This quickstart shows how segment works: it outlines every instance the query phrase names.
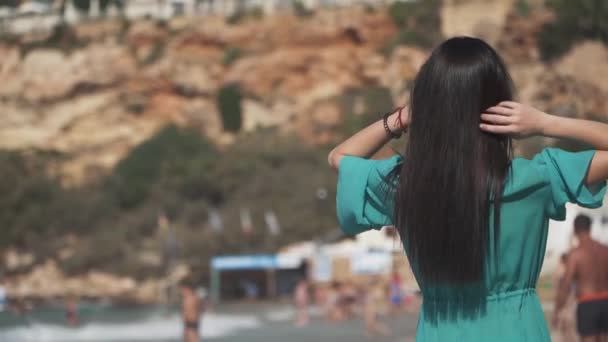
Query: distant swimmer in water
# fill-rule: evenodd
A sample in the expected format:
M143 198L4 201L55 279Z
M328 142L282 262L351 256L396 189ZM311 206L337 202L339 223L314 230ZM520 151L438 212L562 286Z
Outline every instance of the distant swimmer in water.
M185 342L196 342L200 341L200 331L199 322L201 311L201 301L195 289L194 282L188 278L180 283L181 300L181 312L184 325L183 340Z
M555 325L559 320L559 312L565 307L572 283L576 282L576 292L578 303L576 315L577 319L577 329L583 342L604 341L608 330L608 247L593 240L590 235L591 225L591 219L585 215L579 215L574 222L574 232L579 242L578 246L569 253L566 264L566 270L559 287L553 321Z

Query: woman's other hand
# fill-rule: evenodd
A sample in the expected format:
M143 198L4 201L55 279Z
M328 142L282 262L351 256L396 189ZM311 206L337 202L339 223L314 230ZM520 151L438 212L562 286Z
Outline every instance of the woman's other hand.
M516 138L524 138L536 135L542 135L546 126L549 115L541 111L530 106L511 101L504 101L497 105L489 108L481 115L481 120L480 129L489 133L510 135Z

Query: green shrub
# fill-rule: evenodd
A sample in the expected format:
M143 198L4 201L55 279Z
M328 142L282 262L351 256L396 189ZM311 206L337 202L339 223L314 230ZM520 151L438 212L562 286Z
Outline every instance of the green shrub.
M549 7L552 8L556 15L556 19L551 23L546 24L538 34L537 38L540 52L543 60L548 61L561 56L577 41L589 39L599 40L608 45L608 3L600 0L548 0Z
M123 0L99 0L99 5L101 14L104 15L106 14L109 7L113 5L114 6L122 13L124 11L124 7L125 3Z
M542 60L545 61L550 61L566 53L573 45L579 37L577 35L574 31L569 29L554 22L550 23L546 23L538 34L537 36L539 52Z
M155 42L148 54L141 60L140 65L144 66L152 64L158 61L163 57L165 49L165 44L162 42Z
M400 2L402 1L393 2L389 7L389 14L394 24L399 27L426 29L429 29L435 32L438 32L440 25L440 19L439 12L441 4L439 0L424 0L426 1L406 2Z
M0 0L0 7L6 7L17 8L19 5L19 1L15 0Z
M293 10L295 15L299 17L309 17L313 15L314 13L315 12L309 9L304 5L302 1L293 1Z
M99 269L103 266L122 262L124 254L124 246L123 244L125 231L116 227L107 227L107 229L97 231L88 237L78 245L73 255L62 263L62 267L66 270L68 274L78 274L83 273L91 269Z
M394 101L391 94L390 89L383 87L370 87L364 88L351 89L339 99L341 110L345 115L342 125L341 130L344 135L351 135L364 127L381 118L384 113L391 112L395 107ZM355 113L354 103L363 101L364 109L363 113Z
M528 1L529 0L518 0L515 4L515 12L520 16L524 17L528 17L530 14L532 10L531 6Z
M258 6L254 6L248 10L248 16L255 19L259 19L263 18L264 14L263 9Z
M70 233L86 232L88 228L103 217L113 215L112 207L99 196L101 192L97 191L91 192L90 186L83 186L77 189L64 189L58 180L46 174L46 170L62 156L36 152L25 153L0 151L0 177L4 180L0 184L0 213L0 224L3 228L3 232L0 236L0 250L4 247L16 244L28 246L35 245L37 254L45 255L54 253L52 244L45 245L36 242L55 238Z
M243 11L239 10L238 10L234 12L234 13L227 17L226 22L231 25L235 25L241 22L246 16L246 15Z
M242 121L242 108L241 104L242 98L239 86L238 85L233 84L222 87L219 91L217 98L217 103L222 119L224 129L230 132L237 132L241 129Z
M168 126L151 138L133 149L130 154L116 165L113 175L109 183L109 187L113 192L120 206L126 209L134 208L144 202L153 188L161 181L167 181L166 186L176 186L170 179L177 179L192 172L191 168L194 163L197 171L203 171L196 164L199 158L206 160L215 156L215 152L211 145L197 132L185 129L180 129L175 126Z
M237 47L229 47L225 49L223 59L223 64L227 66L231 65L237 60L242 57L243 57L244 53L243 50Z
M90 0L72 0L72 4L73 3L75 8L82 14L86 14L89 13L91 2Z
M68 53L76 49L84 47L88 42L86 39L79 39L72 27L64 23L59 23L53 27L51 34L43 40L35 40L19 45L21 56L26 56L31 51L42 48L59 49L64 52Z
M260 7L256 6L248 9L243 8L239 8L226 19L227 23L231 25L234 25L239 23L246 19L250 18L255 19L261 19L264 15L263 11Z
M420 33L419 31L406 29L402 29L392 38L386 42L384 46L380 48L379 52L387 57L391 55L393 51L397 46L404 45L412 45L427 48L433 47L436 42L434 38L429 35Z
M393 99L389 88L383 87L370 87L365 90L364 95L364 101L367 115L382 115L388 112L391 112L395 108Z
M426 47L430 47L436 44L441 38L441 34L439 30L441 25L439 13L440 5L440 1L436 0L426 0L428 1L406 2L395 2L390 5L389 9L389 14L393 22L398 28L398 33L394 38L388 41L386 45L382 50L383 53L390 53L395 46L403 44L408 44Z
M117 42L120 44L125 44L125 39L127 38L129 30L131 26L131 22L128 18L124 17L120 17L120 29L117 35ZM130 47L131 50L133 50L133 47Z

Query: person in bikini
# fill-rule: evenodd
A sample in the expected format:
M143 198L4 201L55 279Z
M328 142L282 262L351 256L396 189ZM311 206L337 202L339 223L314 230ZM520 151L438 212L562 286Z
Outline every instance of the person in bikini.
M578 215L574 222L574 232L579 242L578 246L570 252L567 261L566 270L559 287L553 319L554 324L559 320L559 313L566 304L569 291L573 282L576 283L576 294L578 302L577 309L577 330L583 342L596 342L604 341L608 332L608 247L601 244L591 238L591 219L585 215Z

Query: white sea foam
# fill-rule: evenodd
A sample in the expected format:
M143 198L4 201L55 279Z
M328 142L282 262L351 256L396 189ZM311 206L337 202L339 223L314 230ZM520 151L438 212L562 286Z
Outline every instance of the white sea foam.
M152 316L144 320L123 323L90 323L77 328L73 328L45 323L33 323L28 326L22 326L4 329L0 330L0 342L49 342L104 341L176 341L181 339L182 329L182 322L180 316L176 314ZM228 315L211 313L204 316L200 323L204 338L215 338L236 334L238 330L256 328L262 325L260 320L252 315Z

